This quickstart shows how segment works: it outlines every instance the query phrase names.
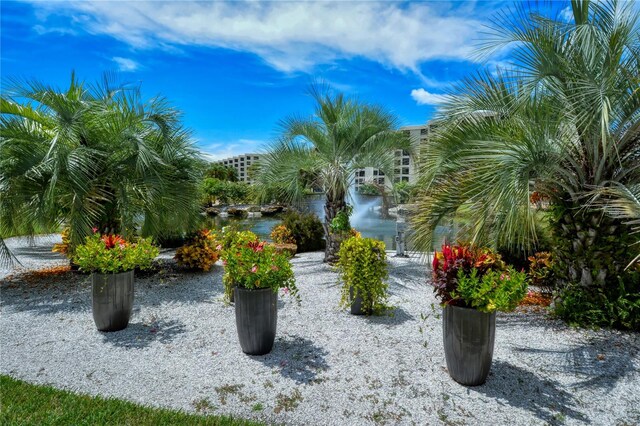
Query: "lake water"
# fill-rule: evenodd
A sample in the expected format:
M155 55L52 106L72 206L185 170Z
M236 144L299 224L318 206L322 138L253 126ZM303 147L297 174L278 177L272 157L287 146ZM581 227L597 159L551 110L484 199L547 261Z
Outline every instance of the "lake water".
M388 250L396 250L396 218L385 219L380 216L381 196L364 196L352 193L350 203L355 207L350 221L352 226L360 232L363 237L373 238L384 242ZM242 219L227 217L214 217L207 220L209 227L220 228L232 223L238 223L241 229L250 230L263 239L270 240L269 235L273 227L281 223L281 217L259 217ZM323 219L323 215L324 195L309 196L299 207L302 210L311 211ZM445 228L438 228L440 239L449 231ZM410 250L411 246L406 248Z

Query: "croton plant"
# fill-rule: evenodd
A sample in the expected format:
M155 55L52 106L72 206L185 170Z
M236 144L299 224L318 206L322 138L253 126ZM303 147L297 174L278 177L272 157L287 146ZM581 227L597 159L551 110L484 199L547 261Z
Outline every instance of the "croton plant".
M506 265L498 254L489 249L462 244L454 245L444 244L440 252L435 252L432 267L432 284L435 292L444 305L451 305L477 309L486 312L491 312L497 310L506 311L513 310L526 294L527 286L527 273L516 271L513 267Z

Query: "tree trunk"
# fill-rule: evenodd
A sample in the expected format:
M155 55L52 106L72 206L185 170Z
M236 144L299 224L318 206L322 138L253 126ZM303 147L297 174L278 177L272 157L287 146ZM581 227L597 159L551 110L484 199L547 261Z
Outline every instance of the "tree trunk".
M337 216L338 212L342 211L346 209L346 204L344 194L340 197L334 200L327 197L324 209L325 211L325 220L323 224L325 233L326 245L324 262L335 264L338 259L338 254L342 240L341 235L336 235L331 232L330 225L333 219Z
M590 212L582 213L577 206L557 213L553 224L555 240L556 273L560 281L560 285L574 284L586 288L603 288L608 285L617 285L617 276L622 273L631 259L631 246L637 239L631 234L629 229L618 220L612 219L597 212Z

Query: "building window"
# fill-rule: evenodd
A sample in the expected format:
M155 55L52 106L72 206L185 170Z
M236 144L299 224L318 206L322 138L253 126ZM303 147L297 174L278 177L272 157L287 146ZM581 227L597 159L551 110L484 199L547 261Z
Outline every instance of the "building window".
M365 172L364 170L360 170L358 173L358 176L363 177L365 176Z
M402 165L409 165L410 163L410 159L408 158L403 158L402 161Z
M383 171L379 171L379 175L382 176L386 175L385 174Z
M400 178L399 177L395 177L394 180L395 183L400 182Z
M401 170L399 169L394 169L394 174L396 174L396 175L401 173Z
M399 159L395 161L395 165L397 166L401 165L401 161Z
M421 129L420 133L422 134L420 135L424 135L428 134L428 128L425 128Z
M402 155L405 156L410 156L410 153L408 151L404 150L402 150Z
M374 176L378 176L379 172L378 170L374 170L373 173Z
M258 157L256 156L253 157L254 160L258 160Z
M395 156L397 157L401 156L402 152L401 150L396 150L395 152Z
M377 178L376 181L378 184L383 185L384 185L385 181L385 179L383 178Z
M409 182L409 177L403 176L402 178L402 182Z
M402 174L407 175L409 174L409 168L402 168Z
M240 170L242 172L244 172L244 167L241 167Z

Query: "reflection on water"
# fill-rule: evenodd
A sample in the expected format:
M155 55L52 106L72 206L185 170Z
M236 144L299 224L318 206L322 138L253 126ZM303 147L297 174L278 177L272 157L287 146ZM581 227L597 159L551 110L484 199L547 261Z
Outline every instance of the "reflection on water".
M350 195L349 203L355 207L351 219L352 226L360 232L363 237L373 238L384 242L388 250L396 250L396 218L384 219L380 217L381 197ZM219 229L232 223L237 223L241 229L250 230L263 239L270 240L269 235L272 228L281 222L281 217L259 217L242 219L229 217L214 217L205 219L207 227ZM324 201L324 195L308 196L298 207L301 210L313 212L323 220L324 213L323 209ZM436 247L440 247L440 241L452 230L442 227L437 227L436 234L438 235ZM410 243L406 249L411 250Z

